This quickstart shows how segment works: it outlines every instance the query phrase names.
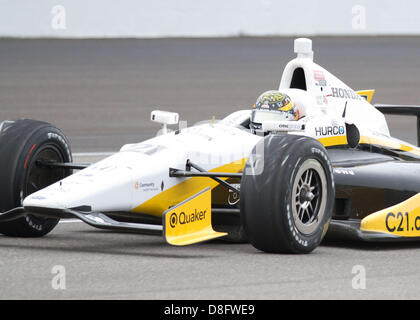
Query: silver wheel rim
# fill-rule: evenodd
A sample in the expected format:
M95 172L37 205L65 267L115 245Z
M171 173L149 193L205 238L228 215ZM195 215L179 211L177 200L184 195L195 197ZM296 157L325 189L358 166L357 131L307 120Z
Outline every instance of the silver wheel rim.
M322 222L325 211L327 196L327 182L325 172L323 168L319 162L313 159L307 159L299 169L295 177L292 191L292 208L295 227L301 234L308 235L316 231L320 223Z

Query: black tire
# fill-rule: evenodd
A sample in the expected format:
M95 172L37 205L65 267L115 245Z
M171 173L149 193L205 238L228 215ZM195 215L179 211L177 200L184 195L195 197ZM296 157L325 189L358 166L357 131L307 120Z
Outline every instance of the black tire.
M48 123L29 119L18 119L1 122L0 127L0 212L4 212L14 208L22 206L23 199L30 194L51 184L71 174L71 170L65 169L53 169L37 166L37 160L54 160L60 162L71 162L72 158L68 140L60 130ZM40 237L50 232L58 223L59 219L36 217L29 214L16 220L0 223L0 232L6 236L25 237Z
M212 225L214 230L218 232L226 232L227 235L218 239L229 242L234 243L248 243L248 240L246 236L245 230L241 222L241 219L235 215L231 215L226 213L220 214L212 214Z
M248 239L255 248L269 253L309 253L319 245L328 227L334 207L335 191L331 164L325 149L317 140L308 137L295 135L269 135L257 144L247 162L241 182L241 217ZM264 149L263 158L258 151Z
M244 227L241 225L240 225L230 228L226 228L224 231L228 233L228 235L224 237L220 239L228 242L241 244L242 243L248 243L249 241L246 234Z

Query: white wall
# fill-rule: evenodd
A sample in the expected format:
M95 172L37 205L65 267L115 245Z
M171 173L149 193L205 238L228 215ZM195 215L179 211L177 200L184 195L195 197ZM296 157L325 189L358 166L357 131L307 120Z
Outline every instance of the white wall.
M133 37L144 38L167 37L208 37L248 35L253 36L276 35L284 36L305 35L379 35L420 34L420 1L416 0L278 0L95 0L0 0L0 37L58 37L62 38L107 37ZM52 8L58 5L65 9L65 17L59 7L54 13Z

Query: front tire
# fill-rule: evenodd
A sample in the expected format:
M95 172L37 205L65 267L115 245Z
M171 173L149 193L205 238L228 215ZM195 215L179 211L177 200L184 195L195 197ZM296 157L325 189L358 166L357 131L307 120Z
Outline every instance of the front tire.
M68 140L60 130L48 123L29 119L19 119L1 122L0 127L0 212L4 212L14 208L22 206L23 199L30 194L47 186L71 174L71 169L52 169L36 165L39 160L61 162L71 162L72 158ZM40 237L50 232L60 219L44 218L29 214L16 220L0 223L0 232L6 236L23 237Z
M241 184L241 217L247 236L254 247L265 252L278 253L308 253L314 250L320 243L327 230L332 214L335 196L332 167L325 149L317 140L308 137L295 135L269 135L257 144L247 162ZM255 151L264 150L263 156Z

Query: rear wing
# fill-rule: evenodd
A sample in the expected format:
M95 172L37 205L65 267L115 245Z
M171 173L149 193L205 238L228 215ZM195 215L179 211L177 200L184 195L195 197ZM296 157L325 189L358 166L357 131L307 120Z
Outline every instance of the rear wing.
M374 96L375 90L373 89L365 89L367 90L362 90L356 91L356 93L365 99L370 103L372 102L373 94Z
M417 146L420 146L420 106L416 105L401 105L381 104L374 104L375 108L384 114L399 115L407 115L416 116L417 118Z

